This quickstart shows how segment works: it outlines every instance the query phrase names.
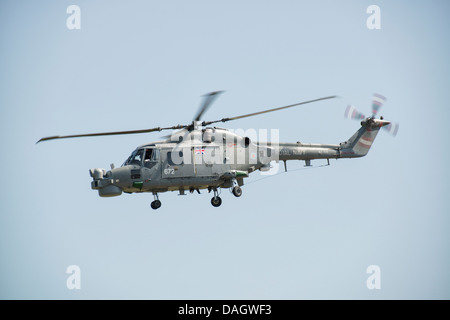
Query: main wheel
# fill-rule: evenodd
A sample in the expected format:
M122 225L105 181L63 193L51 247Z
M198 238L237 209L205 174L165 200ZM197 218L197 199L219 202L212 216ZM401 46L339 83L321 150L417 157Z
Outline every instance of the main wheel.
M222 203L222 199L218 196L217 197L213 197L211 200L211 204L215 207L219 207Z
M234 188L233 186L232 192L235 197L240 197L242 194L242 190L239 186L235 186Z
M158 200L156 200L151 203L151 208L155 210L161 207L161 202Z

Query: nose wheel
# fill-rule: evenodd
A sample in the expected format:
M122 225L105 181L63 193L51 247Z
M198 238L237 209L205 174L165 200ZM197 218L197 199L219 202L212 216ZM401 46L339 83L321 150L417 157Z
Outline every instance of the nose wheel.
M161 207L161 201L160 201L157 193L153 193L155 199L152 203L151 201L151 208L155 210Z
M240 197L242 194L242 190L239 186L235 186L234 188L233 186L232 192L235 197Z

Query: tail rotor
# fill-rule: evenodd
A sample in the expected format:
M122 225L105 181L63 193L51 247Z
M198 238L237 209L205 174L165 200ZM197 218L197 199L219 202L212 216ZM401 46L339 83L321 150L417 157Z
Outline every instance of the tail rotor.
M358 120L371 119L375 119L380 109L387 100L383 95L375 93L373 97L372 104L372 114L370 117L366 117L363 113L359 112L354 106L348 105L344 114L344 117L348 119ZM399 129L399 123L391 123L382 127L384 129L390 134L395 137ZM382 116L380 116L380 120L384 120Z

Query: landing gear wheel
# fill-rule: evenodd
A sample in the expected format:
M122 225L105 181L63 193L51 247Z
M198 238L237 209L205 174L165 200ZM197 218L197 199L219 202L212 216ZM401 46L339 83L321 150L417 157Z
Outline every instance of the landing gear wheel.
M161 202L158 200L154 200L156 201L151 202L151 208L155 210L161 207Z
M218 196L214 197L211 200L211 204L215 207L219 207L222 203L222 199Z
M242 190L239 186L235 186L234 188L233 186L232 192L235 197L240 197L242 194Z

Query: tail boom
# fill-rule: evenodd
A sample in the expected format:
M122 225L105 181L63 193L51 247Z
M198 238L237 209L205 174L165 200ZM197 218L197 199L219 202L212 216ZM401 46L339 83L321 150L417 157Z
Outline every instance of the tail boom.
M279 148L279 160L285 161L290 160L304 160L342 158L354 158L366 156L370 149L381 127L391 124L389 123L391 122L379 119L368 118L365 120L361 121L361 128L348 140L338 145L324 144L304 144L299 142L295 143L280 143Z

